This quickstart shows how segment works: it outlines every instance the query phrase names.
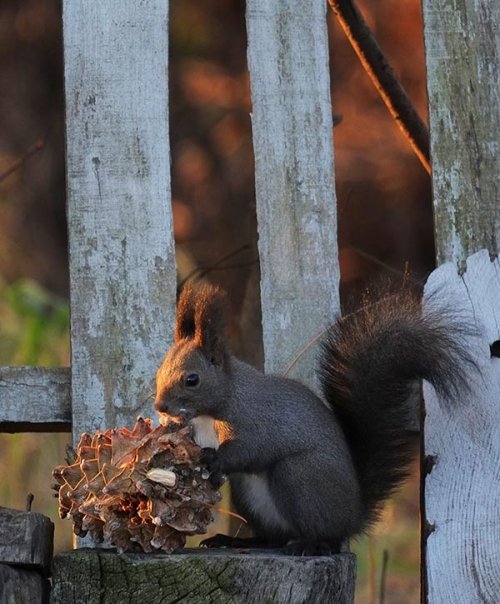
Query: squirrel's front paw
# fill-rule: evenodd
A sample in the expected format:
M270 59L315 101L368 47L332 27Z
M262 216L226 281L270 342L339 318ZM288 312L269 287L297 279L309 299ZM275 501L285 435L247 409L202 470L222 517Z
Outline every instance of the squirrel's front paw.
M202 464L206 465L207 468L210 473L209 479L212 484L215 488L219 488L225 482L225 478L224 474L221 469L216 450L212 448L203 448L202 451L200 460Z
M210 469L211 466L215 461L217 457L217 453L216 449L208 447L204 447L206 448L202 448L201 453L200 462L205 465Z

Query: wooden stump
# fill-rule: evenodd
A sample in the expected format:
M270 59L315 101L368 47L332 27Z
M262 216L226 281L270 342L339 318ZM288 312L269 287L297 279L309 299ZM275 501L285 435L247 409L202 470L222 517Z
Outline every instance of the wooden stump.
M0 564L0 602L8 604L40 604L48 602L49 588L49 581L38 572L12 567L5 564Z
M50 570L53 548L53 538L54 526L50 519L37 512L26 512L0 507L0 563L38 570L48 574Z
M0 507L0 603L17 604L41 604L48 601L49 585L47 577L50 572L53 547L53 537L54 525L49 519L41 514L33 512L24 512Z
M250 604L275 603L291 604L306 603L352 604L354 600L355 556L347 553L329 557L292 557L270 552L235 553L222 550L188 550L172 555L118 554L108 550L82 549L58 555L54 558L52 604L100 604L104 603L143 604L184 602L191 604L232 603Z

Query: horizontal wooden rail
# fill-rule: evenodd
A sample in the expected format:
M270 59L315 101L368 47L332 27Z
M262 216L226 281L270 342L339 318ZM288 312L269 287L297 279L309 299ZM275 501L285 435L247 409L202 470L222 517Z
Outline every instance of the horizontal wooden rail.
M0 432L56 432L71 431L70 368L20 367L0 367Z
M0 432L68 432L72 430L71 411L71 385L70 368L20 367L0 367ZM417 384L409 404L412 408L411 419L408 426L409 431L419 432L419 389Z

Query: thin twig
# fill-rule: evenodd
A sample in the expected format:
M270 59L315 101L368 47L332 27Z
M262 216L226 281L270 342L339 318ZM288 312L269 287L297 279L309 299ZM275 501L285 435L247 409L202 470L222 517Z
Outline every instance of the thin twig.
M383 268L388 272L392 273L397 276L403 278L403 286L407 285L409 281L416 286L420 284L422 280L416 280L410 277L408 270L408 263L405 264L405 269L406 270L402 271L391 266L387 263L374 256L355 246L349 246L355 253L364 258Z
M429 133L427 127L418 114L412 103L355 4L352 0L328 0L329 4L363 66L390 112L409 142L424 168L429 174L431 173Z
M287 377L292 369L307 351L319 340L327 333L331 326L327 326L315 336L304 346L290 363L285 370L282 377ZM367 305L363 305L363 307L351 313L342 316L343 320L344 319L363 311L365 309L375 305L385 299L385 297L377 301L372 304Z
M327 327L311 339L301 350L290 363L285 370L283 374L284 377L287 377L292 369L307 351L327 332L329 328Z
M299 352L289 364L283 373L283 377L287 377L292 369L308 350L327 333L331 326L330 325L326 327L310 340ZM348 318L364 311L369 308L373 307L385 300L390 298L392 294L388 292L388 294L373 302L374 303L364 304L358 309L341 317L343 319ZM406 276L402 274L404 278Z
M32 510L32 504L34 499L34 495L32 493L28 493L26 497L26 510L27 512L31 512Z
M384 604L385 600L385 588L386 584L387 570L389 558L389 554L388 550L384 549L383 553L383 557L381 573L380 584L380 589L379 604Z
M202 277L212 270L218 267L226 261L231 258L246 250L250 249L250 244L245 244L232 251L220 258L213 264L207 267L201 267L199 266L195 268L179 283L178 288L180 291L185 283L191 279L198 273L198 278Z
M208 272L218 271L233 270L242 268L246 268L253 265L258 264L259 260L258 257L247 262L243 262L238 264L233 264L217 266L210 266L203 269L203 274L200 274L200 277L205 276Z
M4 172L0 173L0 182L4 180L23 165L26 160L30 157L35 154L42 149L45 145L45 141L42 139L37 139L25 152L22 156L15 160Z
M354 246L350 246L353 251L359 255L383 267L387 270L402 278L402 287L406 288L410 282L414 286L418 286L427 279L427 276L420 280L416 280L410 277L408 263L405 264L405 270L401 271L392 267L374 256ZM293 368L310 348L327 333L329 326L322 330L307 343L298 353L285 369L283 376L287 377ZM392 294L388 294L380 299L368 305L364 305L359 309L342 317L347 318L381 302Z
M225 508L219 507L217 508L213 508L218 512L232 517L236 519L240 520L241 523L248 524L248 522L245 518L238 514L232 511Z
M376 604L376 573L375 550L375 538L369 534L368 539L368 580L369 600L370 604Z

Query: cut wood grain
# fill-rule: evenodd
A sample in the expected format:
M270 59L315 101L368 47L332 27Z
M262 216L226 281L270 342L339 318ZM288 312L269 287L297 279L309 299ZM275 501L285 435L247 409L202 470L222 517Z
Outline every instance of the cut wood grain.
M334 319L339 310L338 285L339 280L334 169L326 13L326 4L320 0L285 0L281 2L270 0L248 0L247 5L248 58L253 104L252 115L261 278L261 297L266 372L281 373L303 348ZM310 384L314 383L313 370L316 349L312 348L294 368L292 375Z
M445 604L498 603L500 593L500 358L491 355L489 346L500 340L500 265L498 257L492 262L487 251L482 251L468 258L464 275L458 275L454 262L442 266L431 275L426 286L426 295L440 301L444 300L463 316L476 324L480 336L469 338L468 348L479 368L478 373L465 366L470 382L470 392L463 392L463 398L452 405L439 401L431 387L424 384L424 396L426 404L425 435L425 451L430 471L425 483L425 500L426 524L430 532L425 545L429 604Z
M20 367L0 367L0 432L43 431L71 431L70 368Z
M50 519L40 513L32 512L26 512L0 507L0 563L40 570L49 574L53 550L53 538L54 526Z
M58 555L54 559L52 604L116 604L143 604L161 602L165 604L184 602L191 604L300 604L352 604L354 600L355 557L351 554L342 554L329 557L299 558L267 553L256 553L251 556L211 550L190 550L174 555L145 555L119 554L101 550L81 550Z
M84 0L65 0L63 6L66 113L68 217L70 261L72 368L72 405L74 438L78 439L81 432L132 424L137 414L151 415L155 372L171 339L176 289L176 273L170 199L170 162L168 128L168 0L114 0L90 3Z
M452 260L463 267L468 256L481 249L487 249L493 254L500 252L500 207L499 166L500 80L498 23L500 23L500 3L496 0L455 0L423 0L423 10L427 71L427 80L433 173L434 209L436 229L436 245L438 264Z

